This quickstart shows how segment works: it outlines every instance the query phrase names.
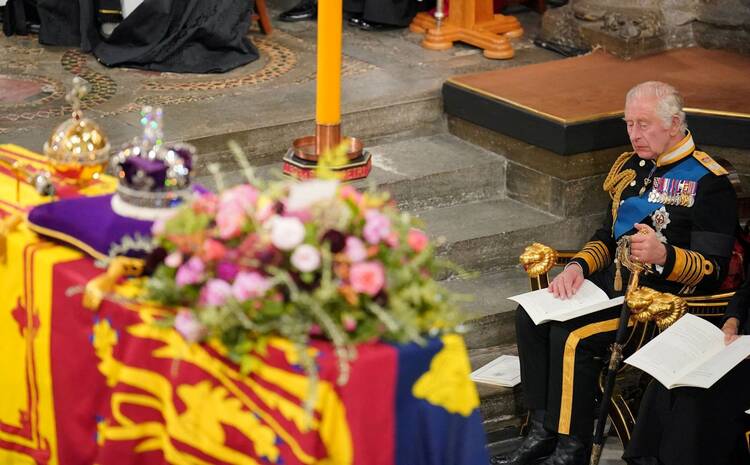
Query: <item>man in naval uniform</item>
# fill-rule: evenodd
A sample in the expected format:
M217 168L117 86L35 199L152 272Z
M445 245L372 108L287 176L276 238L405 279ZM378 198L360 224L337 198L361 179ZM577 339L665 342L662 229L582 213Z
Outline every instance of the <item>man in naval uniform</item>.
M549 291L562 300L573 296L587 278L613 297L620 295L629 275L625 268L620 275L614 262L617 241L624 236L631 236L631 258L652 266L654 272L642 277L641 284L658 290L684 295L706 293L716 290L725 274L731 253L737 221L735 193L722 167L708 155L697 150L685 122L681 96L672 86L659 82L645 82L631 89L626 96L625 120L633 151L625 153L616 160L603 185L612 199L603 225L550 284ZM620 308L613 308L568 321L535 325L521 306L515 320L525 402L530 411L530 432L519 447L509 455L492 457L494 465L522 465L536 463L548 465L588 465L593 428L597 380L603 363L595 357L606 356L607 349L614 340Z

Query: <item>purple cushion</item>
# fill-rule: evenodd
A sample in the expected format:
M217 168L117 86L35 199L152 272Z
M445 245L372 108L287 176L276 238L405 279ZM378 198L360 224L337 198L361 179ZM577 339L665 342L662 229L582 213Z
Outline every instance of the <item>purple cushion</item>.
M133 237L137 234L144 236L150 236L153 222L128 218L115 214L111 206L112 194L102 196L73 198L40 205L32 209L28 216L28 221L32 230L45 236L62 241L78 248L98 259L107 257L111 246L120 243L125 236Z

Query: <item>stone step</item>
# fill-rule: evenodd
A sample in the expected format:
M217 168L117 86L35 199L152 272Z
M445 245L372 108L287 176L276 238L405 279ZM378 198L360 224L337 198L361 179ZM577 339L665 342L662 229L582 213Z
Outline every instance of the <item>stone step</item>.
M354 182L355 187L364 189L372 184L390 192L401 208L408 211L421 210L502 196L505 188L505 162L504 158L445 133L433 134L414 138L414 131L408 131L381 140L383 144L368 147L373 157L373 170L368 178ZM280 172L282 165L278 162L257 167L259 176L269 178ZM240 171L231 168L229 172L223 170L224 183L229 186L245 181ZM216 186L211 176L200 176L195 180L211 188ZM422 132L431 130L423 127Z
M480 399L480 410L483 419L485 430L488 435L492 434L498 440L509 438L517 434L522 420L523 409L522 404L522 396L520 386L510 387L497 386L483 383L476 383ZM502 355L517 355L517 349L514 343L478 349L471 349L469 352L472 370L475 370L496 358Z
M517 304L506 298L530 290L530 285L526 274L519 267L495 272L482 273L477 276L464 279L453 278L441 283L451 291L461 295L470 296L472 300L462 305L467 317L464 336L465 343L470 350L510 344L515 344L514 313Z
M513 266L517 263L519 255L525 246L534 241L549 242L558 235L558 225L563 221L555 216L535 209L515 200L501 197L468 203L437 208L414 213L425 222L427 232L434 238L444 238L444 243L438 249L438 254L471 271L490 271L499 270Z
M602 223L604 214L597 214L563 219L508 198L498 198L416 212L425 223L427 232L433 237L443 237L445 242L438 249L438 254L445 257L467 270L484 272L505 270L516 265L520 254L526 246L534 242L540 242L560 250L577 250Z
M207 174L206 166L211 163L220 163L225 171L231 171L238 167L227 146L228 141L234 140L241 146L248 159L254 166L272 164L280 160L295 139L314 134L315 122L311 115L300 119L287 117L266 122L254 121L241 128L219 131L214 135L191 137L186 137L185 141L195 146L199 152L195 160L195 168L198 175ZM442 113L441 100L436 92L413 98L406 98L399 101L391 101L386 104L368 106L342 114L342 128L344 135L358 137L368 146L374 141L382 137L418 129L427 125L444 124Z

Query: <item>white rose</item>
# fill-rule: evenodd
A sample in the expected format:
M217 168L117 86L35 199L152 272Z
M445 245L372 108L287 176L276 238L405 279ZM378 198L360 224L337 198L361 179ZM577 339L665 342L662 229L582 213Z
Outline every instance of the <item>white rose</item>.
M272 223L271 232L271 241L274 246L281 250L289 251L293 249L303 241L305 234L305 229L303 224L299 219L292 217L275 217Z
M303 272L310 272L319 268L321 260L320 254L314 246L306 244L302 244L295 249L291 257L291 262L294 267Z

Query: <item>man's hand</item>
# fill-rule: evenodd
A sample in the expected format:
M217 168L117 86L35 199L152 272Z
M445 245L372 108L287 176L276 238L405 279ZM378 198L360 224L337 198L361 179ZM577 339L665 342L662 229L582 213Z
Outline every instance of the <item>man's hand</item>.
M572 297L580 288L584 281L583 269L576 263L572 263L565 268L560 274L555 277L548 287L548 291L552 292L556 298L565 299Z
M739 320L736 318L732 317L727 319L722 328L724 335L724 341L726 345L730 344L734 340L738 338Z
M638 232L631 236L631 260L637 261L647 264L653 264L663 266L666 261L667 253L665 245L658 239L654 230L646 224L634 224Z

